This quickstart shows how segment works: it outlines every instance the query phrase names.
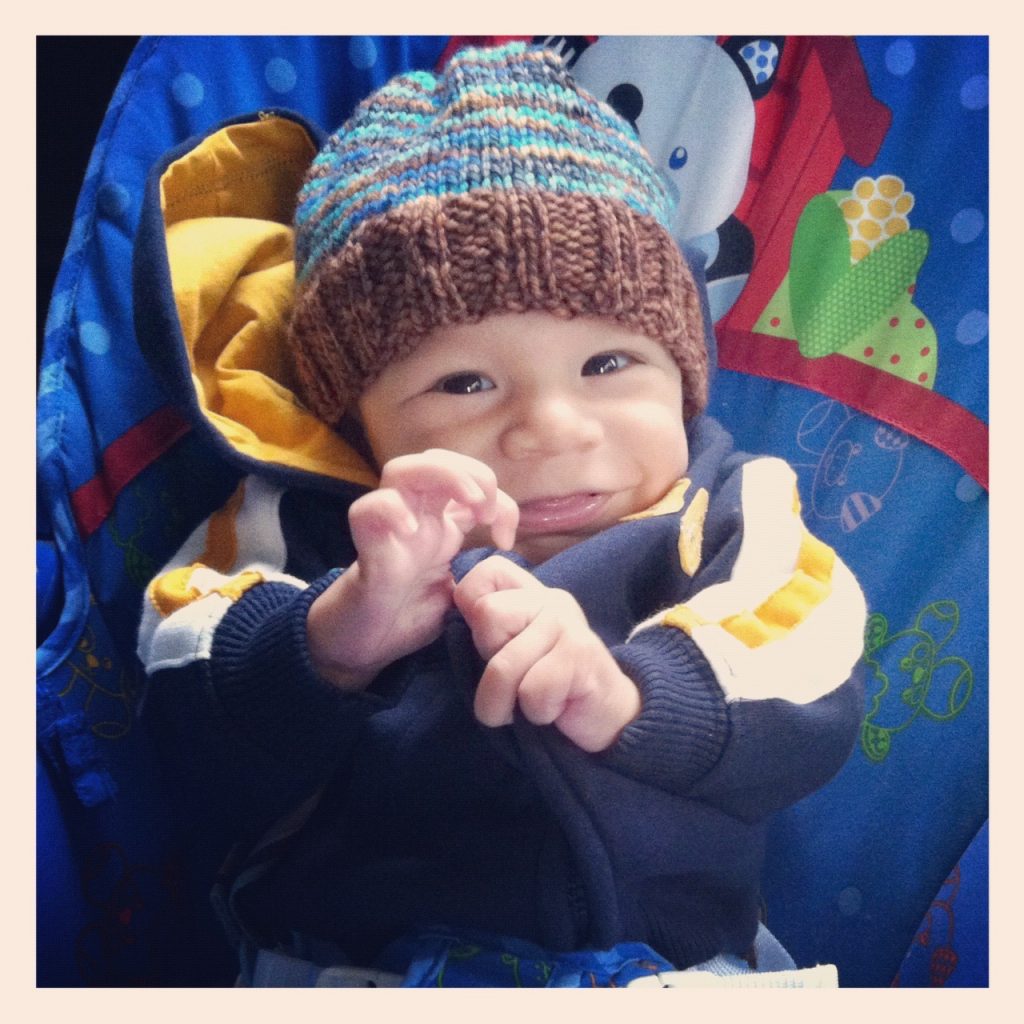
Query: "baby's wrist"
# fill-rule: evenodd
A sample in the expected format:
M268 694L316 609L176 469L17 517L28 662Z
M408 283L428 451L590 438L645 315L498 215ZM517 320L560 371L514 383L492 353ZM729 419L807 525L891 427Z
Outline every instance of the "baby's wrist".
M356 599L354 591L358 589L357 568L354 564L309 606L306 623L307 648L312 669L322 679L343 692L357 692L366 688L386 664L360 664L346 659L339 650L338 637L347 634L359 633L345 619L351 617Z
M354 667L345 664L320 651L311 637L309 643L310 663L315 674L334 688L342 692L353 693L362 691L371 683L383 666L365 667Z
M307 644L311 667L316 675L338 690L345 692L357 692L366 688L379 671L379 667L364 667L352 666L338 660L331 651L330 644L320 639L321 633L316 624L317 620L312 606L307 621Z

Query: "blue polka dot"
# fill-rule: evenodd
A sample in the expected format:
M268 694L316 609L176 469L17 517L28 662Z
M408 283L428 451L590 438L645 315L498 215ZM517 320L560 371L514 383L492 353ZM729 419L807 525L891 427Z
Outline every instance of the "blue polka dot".
M90 222L88 215L83 214L74 221L72 227L67 245L65 251L65 257L79 250L86 241L88 234Z
M767 51L773 46L770 42L765 40L761 40L759 44L759 48L763 51Z
M353 66L359 69L369 69L375 64L378 58L377 46L371 37L354 37L349 44L349 59Z
M959 211L953 218L950 224L950 232L953 239L958 243L965 244L972 242L981 234L985 225L985 218L983 213L975 208L966 208Z
M965 474L960 478L955 487L955 495L960 502L969 503L975 501L983 492L982 487L970 476Z
M297 73L292 63L283 58L277 57L269 60L265 68L265 77L270 88L279 93L288 93L295 87L297 80Z
M183 72L175 77L172 83L171 88L174 99L182 106L189 108L195 108L203 102L204 96L204 88L202 83L194 74Z
M988 333L988 314L979 310L972 310L962 317L956 328L956 339L960 344L969 346L976 344L985 338Z
M907 40L897 40L888 47L885 57L886 68L894 75L903 76L910 72L916 61L916 51L913 44Z
M110 349L110 337L108 331L101 325L92 321L86 321L79 326L79 335L82 346L88 351L96 355L105 355Z
M741 52L743 57L748 60L749 60L754 56L755 52L754 47L747 45L749 46L744 47Z
M62 417L58 414L49 418L37 426L36 433L36 444L39 461L44 462L58 446L60 438Z
M763 55L759 55L756 61L758 67L764 68L768 63L768 58Z
M47 315L44 331L46 336L63 326L68 316L70 305L71 293L66 291L54 295L51 300Z
M63 361L48 364L41 369L39 379L37 397L42 398L51 393L59 391L64 385L64 370Z
M87 180L97 173L102 163L108 143L104 141L96 144L93 148L85 174L85 179Z
M960 92L961 103L967 110L979 110L988 107L988 91L989 85L987 75L978 75L967 80L963 85Z
M845 916L855 916L861 911L863 904L863 896L860 890L854 887L849 887L839 892L837 900L838 908L841 914Z
M123 104L135 82L138 72L134 71L122 74L111 100L110 107L113 108Z
M97 204L100 212L108 218L115 219L125 212L129 207L131 196L125 187L115 182L108 182L101 187L97 196Z

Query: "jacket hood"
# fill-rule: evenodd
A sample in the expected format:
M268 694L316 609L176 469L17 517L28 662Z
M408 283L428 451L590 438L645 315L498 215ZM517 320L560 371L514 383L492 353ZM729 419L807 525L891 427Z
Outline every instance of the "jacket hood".
M302 176L322 143L323 134L299 117L283 110L226 122L203 137L191 139L163 158L150 172L133 260L133 289L136 332L140 346L173 402L186 412L194 426L235 465L287 485L299 482L329 490L375 487L376 473L356 450L300 403L284 332L292 306L294 278L292 215Z

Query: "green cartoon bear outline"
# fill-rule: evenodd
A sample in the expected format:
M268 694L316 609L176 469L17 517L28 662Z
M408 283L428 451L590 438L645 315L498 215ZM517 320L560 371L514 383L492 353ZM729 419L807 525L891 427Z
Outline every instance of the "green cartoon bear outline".
M881 763L890 753L894 736L904 731L922 715L935 722L947 722L957 717L966 705L973 690L973 670L966 660L956 655L941 654L960 627L959 606L953 600L938 600L927 605L916 617L913 626L890 635L886 617L878 612L869 616L865 631L864 661L871 672L871 679L881 684L874 696L861 729L861 747L871 762ZM893 683L877 655L904 638L914 640L910 650L898 663L899 670L910 675L910 684L901 691L898 702L911 710L905 719L895 726L883 726L873 720L881 714L883 702L890 692ZM947 665L960 669L949 688L945 709L937 710L927 704L936 673Z

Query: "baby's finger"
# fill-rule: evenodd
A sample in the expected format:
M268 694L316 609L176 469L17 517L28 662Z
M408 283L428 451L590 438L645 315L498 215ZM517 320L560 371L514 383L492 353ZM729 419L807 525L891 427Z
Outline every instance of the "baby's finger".
M390 534L406 538L414 535L418 527L418 520L410 509L401 493L390 489L382 489L363 496L353 503L349 511L349 527L357 550L363 545L381 540Z
M495 497L495 509L491 529L492 537L496 546L505 550L510 550L514 547L519 518L519 508L516 502L501 489L497 489Z
M474 711L477 718L482 724L494 727L511 723L521 683L534 666L553 648L557 641L557 632L541 628L528 628L517 634L497 651L489 660L478 685L474 701Z
M487 521L493 514L496 479L489 467L472 458L440 449L432 449L427 451L398 457L385 464L381 477L381 486L393 488L413 495L430 509L439 512L452 500L473 507L480 522Z
M529 629L535 630L535 636L551 636L557 631L558 623L548 616L540 616L541 606L534 591L508 590L486 595L478 601L467 618L477 650L486 659L492 658L515 638ZM543 619L538 626L538 618Z
M529 669L520 682L517 698L520 709L529 722L539 725L547 725L556 721L565 711L572 696L576 667L570 658L566 657L562 645L554 644L552 649Z
M480 600L488 595L505 590L539 590L545 586L524 569L509 559L499 555L493 555L478 563L465 575L456 588L455 599L457 607L472 625L474 607Z

